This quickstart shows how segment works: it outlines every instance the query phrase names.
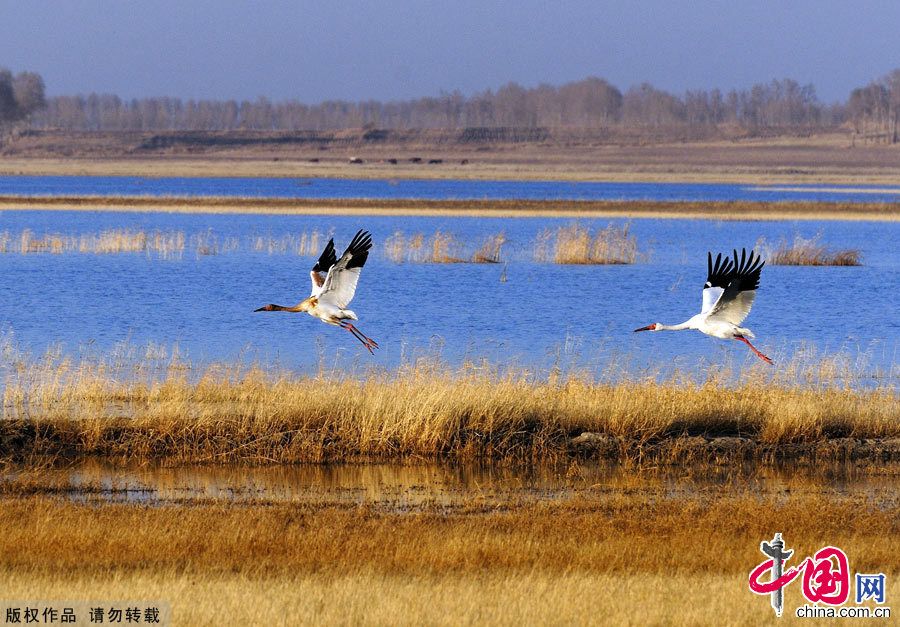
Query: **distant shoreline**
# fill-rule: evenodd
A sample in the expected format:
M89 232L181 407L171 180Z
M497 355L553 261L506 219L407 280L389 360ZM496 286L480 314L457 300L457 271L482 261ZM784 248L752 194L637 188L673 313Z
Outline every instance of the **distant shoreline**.
M457 180L683 183L713 183L776 186L809 185L900 186L900 146L856 142L849 132L787 137L652 141L634 137L613 138L602 133L566 132L551 139L460 141L456 134L417 132L374 138L361 131L330 136L329 142L309 142L305 133L243 132L224 133L82 132L44 131L22 134L0 146L0 175L72 175L160 177L232 177Z
M900 222L900 203L867 203L795 201L785 202L728 201L710 202L680 201L496 200L342 199L211 197L104 196L78 195L54 196L30 196L0 195L0 210L102 211L107 212L148 212L216 214L345 215L520 217L705 219L722 220L820 220Z

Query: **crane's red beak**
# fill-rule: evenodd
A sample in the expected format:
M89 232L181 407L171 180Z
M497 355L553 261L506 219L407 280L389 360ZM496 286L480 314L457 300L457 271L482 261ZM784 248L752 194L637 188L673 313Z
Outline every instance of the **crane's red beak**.
M634 332L646 331L650 331L655 330L656 325L655 323L650 325L636 329L635 328Z

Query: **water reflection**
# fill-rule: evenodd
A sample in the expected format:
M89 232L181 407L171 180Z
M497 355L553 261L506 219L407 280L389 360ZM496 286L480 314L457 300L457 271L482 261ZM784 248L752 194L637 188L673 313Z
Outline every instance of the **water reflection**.
M79 500L142 501L158 503L213 500L353 504L378 504L400 509L422 506L562 500L576 498L601 499L636 493L663 499L749 493L772 497L809 494L864 495L881 504L898 505L896 486L900 466L887 466L875 469L844 465L809 466L801 464L716 466L699 465L685 468L647 468L590 462L535 466L420 464L351 464L272 466L118 466L92 459L68 467L33 470L7 466L0 478L7 485L23 480L54 487L51 491Z

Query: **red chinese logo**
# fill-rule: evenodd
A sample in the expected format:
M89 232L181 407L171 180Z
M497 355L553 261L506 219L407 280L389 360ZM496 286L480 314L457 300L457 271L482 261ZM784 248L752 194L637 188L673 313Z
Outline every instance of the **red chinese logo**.
M835 547L828 546L819 550L812 558L807 558L804 563L805 567L803 582L803 596L811 602L820 602L830 605L843 605L849 597L849 571L848 558L842 550Z
M780 534L776 534L772 542L762 542L760 549L763 553L771 558L759 564L749 575L749 587L755 594L772 594L772 606L780 617L783 604L783 588L803 573L802 593L809 602L836 606L846 603L850 594L850 577L848 557L841 549L831 546L824 547L798 565L783 571L783 565L793 554L793 550L785 550ZM770 573L768 580L761 580L766 573Z

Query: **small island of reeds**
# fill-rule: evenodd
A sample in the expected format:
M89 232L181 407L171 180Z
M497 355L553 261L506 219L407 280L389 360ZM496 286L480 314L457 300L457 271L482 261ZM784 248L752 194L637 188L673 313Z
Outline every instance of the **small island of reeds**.
M771 265L804 266L861 266L861 251L854 249L832 250L821 243L821 234L809 239L797 235L791 243L785 237L773 246L767 244L764 240L760 240L758 246L766 251L764 255L767 262Z

